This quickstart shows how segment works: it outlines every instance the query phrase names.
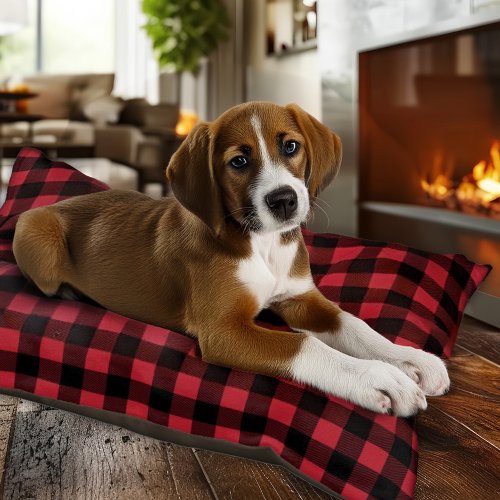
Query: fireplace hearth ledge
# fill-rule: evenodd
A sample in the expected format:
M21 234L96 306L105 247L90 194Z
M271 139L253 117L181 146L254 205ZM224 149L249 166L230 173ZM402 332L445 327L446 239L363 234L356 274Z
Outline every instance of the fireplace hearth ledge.
M412 219L437 223L478 232L489 235L500 235L500 221L485 217L468 215L464 213L443 208L426 207L417 205L383 202L361 202L360 208L372 211L391 215L402 216Z

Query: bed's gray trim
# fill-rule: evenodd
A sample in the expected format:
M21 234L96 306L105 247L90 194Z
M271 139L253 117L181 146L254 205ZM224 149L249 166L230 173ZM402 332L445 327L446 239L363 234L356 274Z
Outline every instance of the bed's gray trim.
M193 435L165 427L145 420L106 410L99 410L94 408L35 395L25 391L14 389L0 388L0 393L36 402L62 410L78 414L121 427L150 437L182 446L198 448L282 466L300 478L338 499L343 499L340 495L332 491L324 485L310 478L281 458L270 447L257 447L238 444L225 440Z

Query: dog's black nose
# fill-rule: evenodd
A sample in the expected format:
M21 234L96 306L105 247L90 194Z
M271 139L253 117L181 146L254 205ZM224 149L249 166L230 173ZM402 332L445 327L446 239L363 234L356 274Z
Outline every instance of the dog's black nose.
M296 212L298 203L297 200L297 194L294 189L288 186L281 187L267 194L265 198L266 203L275 217L283 221L290 219L294 214Z

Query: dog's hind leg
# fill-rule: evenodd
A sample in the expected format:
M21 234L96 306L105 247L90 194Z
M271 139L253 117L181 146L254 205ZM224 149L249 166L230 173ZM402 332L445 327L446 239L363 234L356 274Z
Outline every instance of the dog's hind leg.
M59 213L51 207L40 207L23 213L18 220L13 241L13 251L18 265L25 276L35 283L42 292L49 296L56 295L64 281L64 276L70 261L67 248L63 221Z

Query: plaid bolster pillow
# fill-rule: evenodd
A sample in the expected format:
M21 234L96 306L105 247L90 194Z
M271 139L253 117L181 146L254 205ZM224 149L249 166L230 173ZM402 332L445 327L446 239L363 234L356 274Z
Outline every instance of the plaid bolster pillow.
M269 447L294 468L333 491L350 498L412 498L416 479L417 443L413 420L376 414L347 402L291 382L220 367L203 362L196 342L186 335L128 319L90 304L45 297L23 278L14 262L11 246L17 215L32 207L46 205L71 196L107 189L105 185L80 173L64 163L50 161L37 150L24 149L17 158L8 189L7 199L0 212L0 389L16 389L44 397L136 417L183 432L258 447ZM325 295L363 319L393 342L420 347L440 355L450 354L464 308L469 298L488 273L488 267L474 264L462 256L430 254L399 246L304 231L316 283ZM282 322L265 312L260 319L282 329Z

